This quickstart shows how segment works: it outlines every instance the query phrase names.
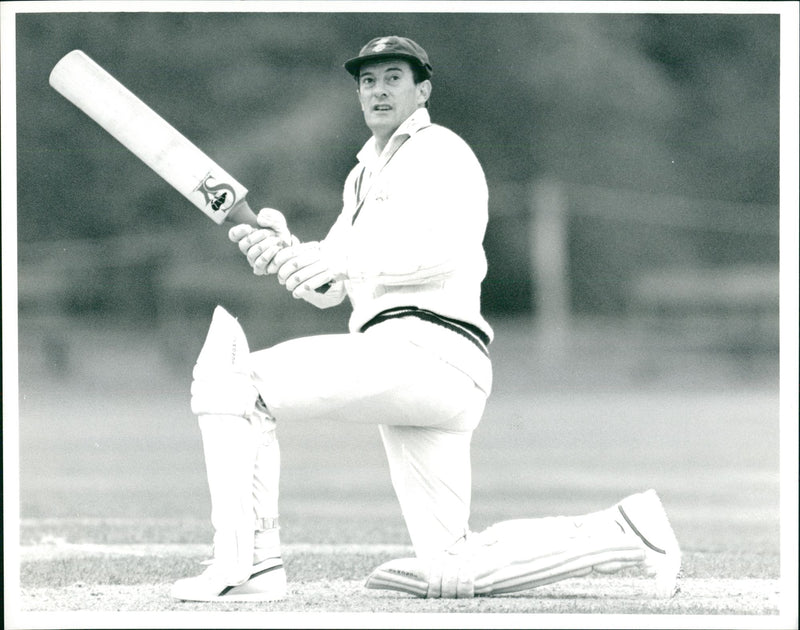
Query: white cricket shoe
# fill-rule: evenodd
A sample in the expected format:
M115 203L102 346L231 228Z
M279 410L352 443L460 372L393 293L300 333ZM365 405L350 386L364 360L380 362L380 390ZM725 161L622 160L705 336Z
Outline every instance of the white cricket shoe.
M622 519L621 524L629 533L639 538L645 549L644 567L647 574L655 578L655 596L661 598L672 598L677 592L681 566L681 553L678 543L661 502L655 490L651 489L645 492L629 496L618 503L616 508Z
M286 576L281 557L267 559L253 566L251 575L244 583L237 585L230 585L221 576L217 568L212 563L201 575L191 578L186 578L176 581L171 590L171 596L176 599L187 601L271 601L283 599L286 595L287 585Z

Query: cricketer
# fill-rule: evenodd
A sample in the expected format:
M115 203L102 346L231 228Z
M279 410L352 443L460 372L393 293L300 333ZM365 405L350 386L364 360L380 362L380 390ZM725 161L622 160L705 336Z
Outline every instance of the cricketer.
M258 601L284 598L287 591L279 538L278 493L280 458L276 428L299 418L377 425L386 452L391 478L416 555L379 565L366 579L366 588L387 589L428 598L467 598L519 591L569 578L634 568L653 578L643 581L650 596L671 597L676 591L681 561L678 543L656 492L649 489L589 515L507 520L478 533L469 528L471 489L470 442L492 388L492 368L488 348L494 333L480 312L480 291L488 267L482 244L488 219L488 191L483 169L470 147L457 134L431 121L427 105L432 89L432 66L425 50L409 38L390 36L372 39L344 67L356 80L358 101L371 134L344 184L342 210L326 237L318 242L301 242L291 234L280 211L265 208L258 215L259 228L240 223L228 232L257 275L273 275L296 297L324 309L348 300L352 309L347 333L298 338L252 353L238 320L218 306L193 370L191 405L201 431L212 508L213 556L203 574L175 582L172 597L195 601Z

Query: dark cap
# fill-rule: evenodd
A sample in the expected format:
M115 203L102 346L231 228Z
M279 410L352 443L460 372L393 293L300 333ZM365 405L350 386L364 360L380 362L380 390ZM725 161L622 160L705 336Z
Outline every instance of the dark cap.
M377 37L367 43L360 51L358 56L345 62L344 67L354 77L358 76L361 65L366 62L390 58L399 58L404 59L418 66L424 72L424 78L429 78L432 74L432 68L427 54L424 49L411 39L397 36Z

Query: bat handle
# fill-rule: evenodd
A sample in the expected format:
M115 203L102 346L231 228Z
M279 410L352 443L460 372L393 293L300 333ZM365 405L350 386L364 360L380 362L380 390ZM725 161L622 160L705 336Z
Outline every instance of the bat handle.
M242 199L232 207L225 219L230 222L238 224L247 224L256 227L260 227L257 221L257 217L255 213L249 205L246 199ZM325 294L332 286L332 282L329 282L315 289L317 293Z
M225 220L237 224L247 224L256 227L260 227L257 222L257 216L256 214L249 205L246 199L241 199L233 206L227 215Z

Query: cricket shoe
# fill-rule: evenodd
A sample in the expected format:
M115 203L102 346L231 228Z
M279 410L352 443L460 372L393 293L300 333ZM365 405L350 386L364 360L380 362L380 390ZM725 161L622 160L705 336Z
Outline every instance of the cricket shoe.
M655 578L655 596L659 598L672 598L677 592L681 566L681 553L678 543L661 502L655 491L651 489L645 492L626 497L615 506L618 513L617 520L629 534L636 536L643 544L645 553L644 566L646 573Z
M221 575L219 570L213 563L199 576L178 580L172 587L171 596L176 599L187 601L271 601L283 599L286 595L287 587L286 576L281 557L267 559L253 566L250 577L243 583L236 585L229 584Z

